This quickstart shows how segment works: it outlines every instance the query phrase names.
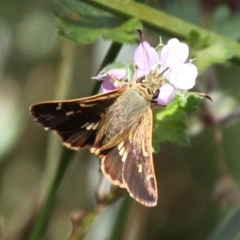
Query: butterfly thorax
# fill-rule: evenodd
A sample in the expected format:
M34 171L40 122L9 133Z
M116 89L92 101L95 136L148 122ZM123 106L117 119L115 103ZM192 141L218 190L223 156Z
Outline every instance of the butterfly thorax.
M119 144L124 139L132 133L132 135L140 122L142 117L142 113L148 110L151 106L151 102L146 98L138 87L135 87L137 84L132 87L126 89L126 90L121 96L117 98L113 105L108 108L106 113L101 120L98 128L99 130L97 134L96 141L98 146L98 139L101 139L101 143L102 149L106 149Z

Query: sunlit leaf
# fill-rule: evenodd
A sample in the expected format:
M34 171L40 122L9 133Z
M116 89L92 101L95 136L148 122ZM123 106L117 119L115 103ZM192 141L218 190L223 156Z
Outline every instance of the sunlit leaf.
M212 45L205 48L201 50L196 53L196 63L198 67L199 72L203 72L206 68L214 64L215 63L222 63L234 56L234 52L232 51L221 41L222 42L217 42Z
M93 42L100 36L107 40L110 40L121 43L133 43L139 37L136 33L136 29L143 28L139 20L135 18L133 18L126 20L101 10L95 8L91 6L81 2L72 0L71 2L65 1L60 1L63 5L75 13L72 15L64 16L56 14L60 26L58 33L60 36L65 38L69 40L81 43L89 44Z
M187 127L186 122L187 115L186 114L187 112L194 111L200 103L201 99L199 96L189 95L185 96L185 100L180 96L176 95L173 101L167 106L163 108L160 108L154 112L154 117L153 140L153 148L155 152L159 150L159 143L167 141L180 146L187 146L190 144L188 136L186 132Z

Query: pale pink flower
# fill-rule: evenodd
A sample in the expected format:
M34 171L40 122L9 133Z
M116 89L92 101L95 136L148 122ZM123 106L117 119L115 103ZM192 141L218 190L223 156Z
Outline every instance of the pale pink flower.
M148 42L144 41L135 49L134 56L134 63L137 67L136 77L137 79L141 77L146 76L153 70L157 71L157 73L165 78L166 83L160 87L158 97L154 100L160 105L166 105L171 102L174 97L175 93L175 89L182 90L186 90L190 89L195 85L195 81L198 73L197 67L193 64L189 62L186 62L189 54L189 48L187 44L181 43L178 39L174 38L169 40L167 44L162 48L160 55L157 52ZM107 92L119 87L119 82L113 80L118 79L119 81L124 80L127 74L127 70L123 69L112 69L103 74L101 74L95 77L96 80L103 79L102 88L101 86L103 92Z
M157 99L158 104L162 105L166 105L174 98L175 88L182 90L190 89L195 85L195 81L198 73L197 68L194 64L190 63L186 63L189 53L189 49L187 44L179 42L179 40L175 38L168 40L168 44L163 47L159 56L155 49L147 42L140 43L134 53L134 61L138 68L137 71L137 78L142 77L149 74L151 70L156 70L160 74L164 71L162 75L166 78L167 83L160 88L159 95Z

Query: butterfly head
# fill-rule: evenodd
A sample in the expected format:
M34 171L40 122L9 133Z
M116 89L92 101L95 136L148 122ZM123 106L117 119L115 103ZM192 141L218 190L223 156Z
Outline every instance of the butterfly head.
M151 100L155 98L155 96L159 93L161 86L165 84L166 82L165 77L164 79L163 73L159 74L156 70L152 70L149 74L138 79L136 84L137 88L141 91L142 95L147 99L151 101Z

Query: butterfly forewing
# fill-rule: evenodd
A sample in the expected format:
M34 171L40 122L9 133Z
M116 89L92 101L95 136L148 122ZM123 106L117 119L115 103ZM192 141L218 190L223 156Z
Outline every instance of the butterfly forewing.
M40 124L47 130L52 130L56 132L62 139L64 144L68 147L76 150L81 148L85 146L92 146L98 126L100 120L105 113L107 108L112 105L115 100L121 95L124 89L118 89L111 92L97 95L90 97L66 101L52 101L39 103L34 105L30 107L30 112L34 119L36 121Z
M132 197L140 203L146 206L155 206L157 202L157 187L153 165L151 148L152 120L151 102L144 96L145 89L137 86L115 90L107 93L85 98L66 101L59 101L45 102L34 105L29 109L33 118L45 128L55 131L63 140L64 145L72 149L77 150L86 146L101 159L101 169L105 176L113 183L123 188L126 188Z

